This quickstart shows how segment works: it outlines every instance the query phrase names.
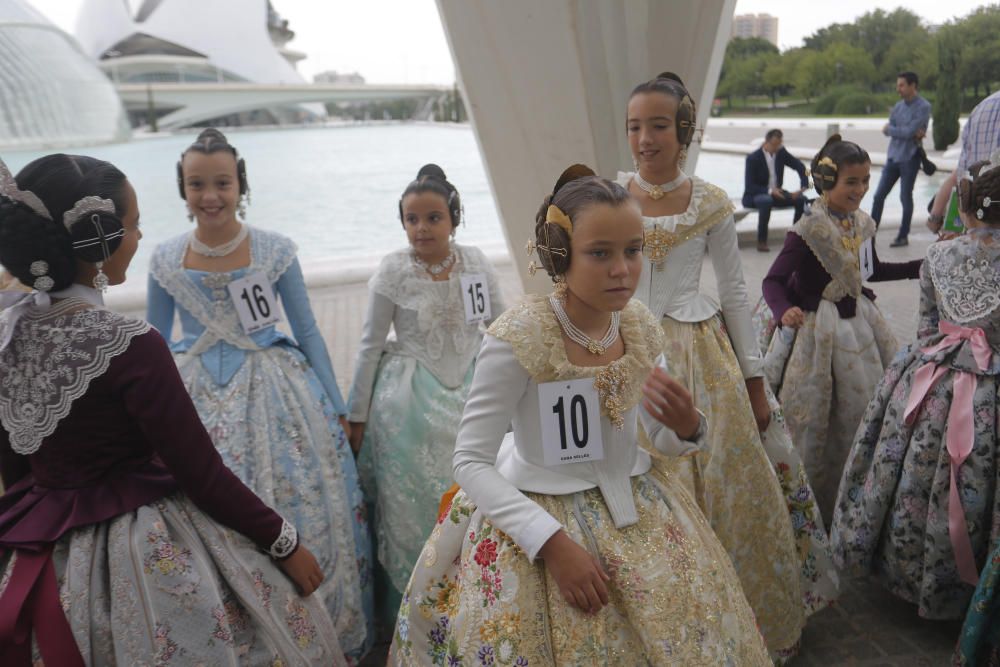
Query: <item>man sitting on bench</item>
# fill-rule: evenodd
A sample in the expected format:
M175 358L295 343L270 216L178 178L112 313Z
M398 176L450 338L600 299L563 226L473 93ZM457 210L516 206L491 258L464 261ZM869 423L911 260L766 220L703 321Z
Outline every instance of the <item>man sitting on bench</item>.
M794 207L794 221L797 222L803 214L806 199L803 193L808 187L809 183L804 164L788 152L783 146L783 132L779 129L772 129L767 132L763 146L747 156L745 168L745 189L742 199L743 207L758 209L758 218L757 251L768 252L768 226L772 208ZM782 189L784 169L787 165L799 173L801 188L793 193Z

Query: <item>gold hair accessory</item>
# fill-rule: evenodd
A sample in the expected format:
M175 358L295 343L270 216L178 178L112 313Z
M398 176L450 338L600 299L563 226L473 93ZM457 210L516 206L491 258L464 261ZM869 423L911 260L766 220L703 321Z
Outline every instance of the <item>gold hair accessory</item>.
M836 174L838 170L836 163L828 156L824 156L818 163L817 167L827 167ZM827 173L819 173L818 175L825 181L833 183L836 181L836 175L832 175ZM817 175L814 171L814 176Z
M527 269L529 276L534 276L538 269L543 267L538 266L533 260L528 263Z
M819 166L826 166L830 167L834 171L838 170L836 163L828 156L823 156L818 163Z
M545 222L555 224L564 229L568 236L572 237L572 224L570 219L557 205L549 205L546 214Z

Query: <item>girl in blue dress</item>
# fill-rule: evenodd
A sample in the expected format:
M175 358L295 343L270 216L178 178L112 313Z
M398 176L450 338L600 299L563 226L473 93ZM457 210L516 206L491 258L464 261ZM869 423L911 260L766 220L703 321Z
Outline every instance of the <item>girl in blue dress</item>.
M359 659L371 644L370 538L356 470L344 429L346 408L338 388L331 362L311 309L293 241L279 234L251 227L242 222L248 191L245 163L220 132L207 128L183 154L177 166L178 188L197 227L158 246L151 260L146 319L169 340L176 312L180 317L180 337L171 344L180 373L205 425L227 466L264 500L290 520L314 550L327 579L319 590L335 623L342 646L350 658ZM280 302L295 340L277 330Z

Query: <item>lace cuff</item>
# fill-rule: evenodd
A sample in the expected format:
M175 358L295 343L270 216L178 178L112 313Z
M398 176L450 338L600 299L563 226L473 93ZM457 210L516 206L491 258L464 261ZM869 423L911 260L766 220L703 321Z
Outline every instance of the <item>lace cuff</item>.
M296 528L285 519L278 537L272 544L269 550L269 554L276 560L282 560L290 556L295 550L298 545L298 536Z

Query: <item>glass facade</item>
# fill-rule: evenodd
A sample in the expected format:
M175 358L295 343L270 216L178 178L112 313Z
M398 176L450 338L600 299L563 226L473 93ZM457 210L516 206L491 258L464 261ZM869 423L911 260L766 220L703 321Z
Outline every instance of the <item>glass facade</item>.
M83 145L123 140L129 137L130 132L123 106L112 84L91 59L82 52L73 39L51 24L22 0L0 0L0 91L0 148Z

